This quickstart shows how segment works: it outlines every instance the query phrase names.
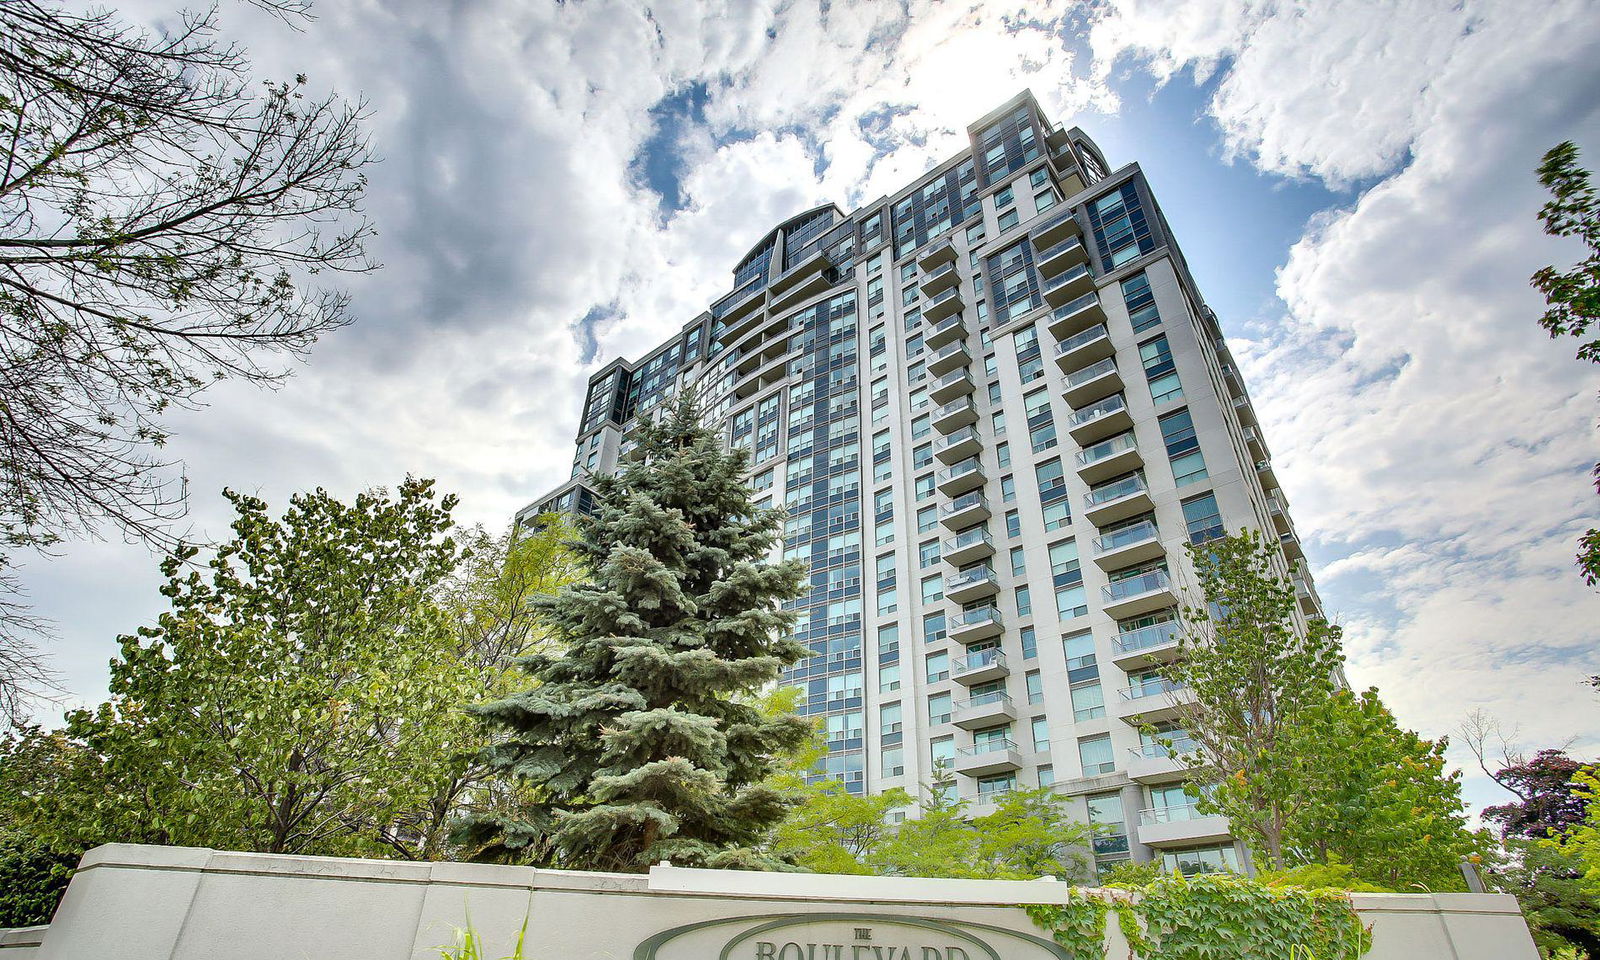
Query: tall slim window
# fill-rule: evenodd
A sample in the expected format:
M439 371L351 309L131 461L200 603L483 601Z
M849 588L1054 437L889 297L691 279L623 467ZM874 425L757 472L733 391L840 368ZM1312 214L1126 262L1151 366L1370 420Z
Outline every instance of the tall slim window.
M1137 333L1151 328L1160 324L1161 320L1147 275L1143 271L1122 281L1121 289L1133 329Z
M1162 335L1144 343L1139 346L1141 360L1154 402L1158 405L1183 399L1183 390L1166 337Z
M1087 598L1080 566L1078 549L1075 541L1068 540L1050 546L1050 556L1058 616L1062 621L1087 615Z
M1182 502L1182 508L1190 541L1197 544L1222 536L1225 531L1216 500L1213 494L1208 493Z
M1189 409L1184 408L1161 417L1158 422L1163 435L1176 486L1182 487L1207 478L1208 475Z
M1048 389L1039 389L1024 397L1024 406L1027 417L1030 437L1033 453L1039 453L1055 447L1057 443L1057 435L1050 402Z

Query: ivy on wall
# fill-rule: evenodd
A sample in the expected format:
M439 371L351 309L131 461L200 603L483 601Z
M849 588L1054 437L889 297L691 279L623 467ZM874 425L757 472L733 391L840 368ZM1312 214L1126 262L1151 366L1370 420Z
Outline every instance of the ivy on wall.
M1267 957L1288 960L1357 960L1371 948L1370 930L1361 924L1345 891L1270 886L1239 876L1215 874L1188 879L1178 876L1162 877L1138 889L1132 896L1116 891L1073 890L1064 905L1033 905L1025 908L1032 921L1082 960L1104 957L1106 919L1113 912L1136 960L1260 960Z

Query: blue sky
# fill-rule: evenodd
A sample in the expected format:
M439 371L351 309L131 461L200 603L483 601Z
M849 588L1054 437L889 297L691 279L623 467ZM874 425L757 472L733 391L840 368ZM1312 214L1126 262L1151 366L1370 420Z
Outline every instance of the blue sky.
M1403 721L1430 737L1448 734L1474 708L1499 716L1531 748L1568 741L1590 756L1600 748L1600 705L1579 679L1596 672L1600 600L1575 577L1572 542L1600 513L1584 472L1600 453L1594 430L1600 377L1538 331L1530 272L1577 251L1541 235L1532 217L1542 199L1531 172L1546 146L1572 137L1600 164L1600 20L1584 0L1381 0L1134 2L1026 7L1002 2L805 4L691 3L323 0L316 22L298 34L240 4L222 11L266 76L310 75L313 84L368 97L378 154L368 201L385 270L350 282L359 323L324 340L293 379L271 394L229 383L209 391L210 407L174 417L170 453L184 461L196 534L224 532L223 486L257 491L278 504L291 492L320 485L342 495L421 473L460 493L464 518L495 525L565 476L583 381L600 362L646 350L728 288L732 264L775 222L824 200L849 208L897 188L961 147L964 125L1026 86L1056 119L1085 127L1115 162L1140 161L1239 357L1326 602L1346 626L1353 682L1378 685ZM58 624L52 651L75 703L99 698L115 641L159 612L154 560L138 547L113 541L70 545L24 569L38 611ZM127 0L122 9L152 23L167 11L165 0ZM1468 788L1480 805L1494 796L1479 777Z

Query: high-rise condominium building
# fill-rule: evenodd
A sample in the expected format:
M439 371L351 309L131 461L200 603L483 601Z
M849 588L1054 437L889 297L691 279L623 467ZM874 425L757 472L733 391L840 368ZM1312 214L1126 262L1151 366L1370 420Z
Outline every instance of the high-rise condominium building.
M824 204L774 227L735 267L733 289L640 361L612 360L589 380L570 481L521 513L588 509L587 474L612 471L631 455L630 430L680 388L693 383L730 444L751 451L751 483L763 500L788 510L783 553L811 564L811 591L799 603L798 635L816 654L784 674L803 694L804 711L823 719L831 750L820 773L859 793L930 784L936 764L946 765L976 812L1013 786L1052 785L1103 831L1095 850L1101 864L1157 858L1188 872L1240 861L1224 821L1199 815L1179 784L1180 766L1145 729L1169 722L1182 691L1165 682L1186 544L1249 526L1279 537L1305 615L1320 607L1252 406L1213 312L1206 307L1138 164L1113 168L1081 129L1053 126L1027 92L968 127L970 146L896 193L849 212Z

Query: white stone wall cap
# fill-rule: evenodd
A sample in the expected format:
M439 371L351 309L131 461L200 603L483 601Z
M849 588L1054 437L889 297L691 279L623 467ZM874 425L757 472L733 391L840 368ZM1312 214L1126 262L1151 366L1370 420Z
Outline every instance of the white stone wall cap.
M656 865L650 869L648 888L650 892L832 901L907 902L953 905L963 904L1006 905L1065 903L1071 884L1048 878L1032 880L978 880L732 871Z
M1502 914L1521 914L1515 897L1511 894L1443 893L1357 893L1350 894L1354 908L1363 913L1402 912L1439 912L1453 914L1481 913Z
M202 869L216 851L207 848L181 847L139 844L109 843L89 849L81 858L78 869L82 870L97 866L127 866L141 868L179 868Z

